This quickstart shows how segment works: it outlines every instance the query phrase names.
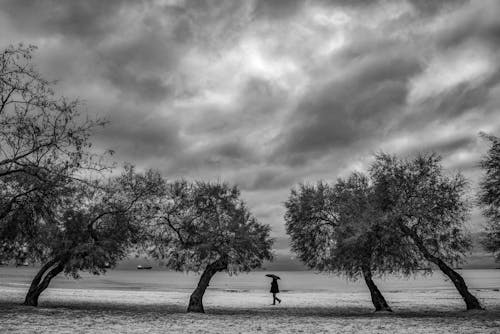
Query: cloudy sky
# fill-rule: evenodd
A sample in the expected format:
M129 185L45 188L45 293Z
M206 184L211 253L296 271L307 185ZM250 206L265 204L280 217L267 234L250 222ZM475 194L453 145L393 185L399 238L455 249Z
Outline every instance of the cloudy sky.
M87 111L107 117L112 123L95 137L96 147L114 149L118 160L159 169L169 178L181 177L223 180L238 184L254 213L261 221L272 225L274 237L284 236L283 203L294 183L331 180L355 170L364 170L370 164L373 153L380 151L406 155L419 151L433 150L443 155L445 167L459 170L471 178L473 191L480 173L477 164L487 145L477 137L479 130L500 135L500 0L457 1L415 0L402 1L334 0L329 1L261 0L68 1L64 0L31 1L3 0L0 4L0 47L22 42L39 46L35 60L39 69L48 79L58 79L58 92L85 101ZM476 211L472 220L477 227L481 219Z

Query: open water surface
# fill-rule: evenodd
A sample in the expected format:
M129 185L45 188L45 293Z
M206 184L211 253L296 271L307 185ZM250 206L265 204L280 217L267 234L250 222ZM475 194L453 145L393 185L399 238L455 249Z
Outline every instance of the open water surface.
M83 272L80 279L75 279L61 275L55 278L51 283L50 287L55 288L87 289L147 290L156 291L173 291L192 290L196 285L199 278L199 274L166 271L162 270L110 270L104 275L96 276ZM344 277L328 274L317 273L310 271L279 271L273 273L281 277L279 284L281 292L357 292L365 291L366 287L362 278L356 281L348 280ZM388 276L374 279L381 290L388 292L439 290L454 289L453 284L440 271L436 271L432 274L419 274L409 277ZM270 284L270 279L265 277L266 271L256 271L230 276L224 273L217 273L212 280L209 288L234 292L257 291L268 291ZM500 270L494 269L475 270L460 270L470 289L484 289L491 290L500 289ZM0 286L20 287L24 286L28 287L37 270L35 267L24 267L2 266L0 270Z

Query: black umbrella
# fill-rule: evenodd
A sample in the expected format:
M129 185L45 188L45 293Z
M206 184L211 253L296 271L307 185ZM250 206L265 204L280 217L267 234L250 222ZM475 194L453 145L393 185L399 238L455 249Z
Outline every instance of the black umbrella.
M275 279L280 279L280 277L273 274L266 274L265 276Z

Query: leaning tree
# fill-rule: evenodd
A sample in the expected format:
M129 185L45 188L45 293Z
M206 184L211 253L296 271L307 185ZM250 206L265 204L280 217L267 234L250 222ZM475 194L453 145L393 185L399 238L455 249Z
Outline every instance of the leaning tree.
M485 134L480 134L490 142L491 146L481 162L481 166L484 172L483 176L480 183L479 202L483 210L483 214L487 219L487 225L486 227L487 233L483 243L486 249L496 255L496 260L500 262L500 138Z
M357 279L362 276L369 289L372 301L376 311L392 311L373 280L374 272L379 275L396 272L410 273L419 268L419 257L406 247L400 233L389 233L383 223L380 211L376 205L372 188L367 177L360 173L354 173L346 179L339 179L333 186L320 182L315 186L303 184L292 190L288 200L285 204L286 210L285 218L287 231L291 238L292 249L306 265L315 270L341 273L352 279Z
M78 182L68 185L57 203L44 204L42 212L34 210L22 210L12 219L37 220L35 224L30 224L32 231L19 241L31 260L42 263L41 267L33 279L25 299L24 305L37 306L40 294L48 287L52 279L61 273L77 278L82 270L95 275L105 273L106 268L115 266L117 262L127 256L133 246L142 243L145 237L143 225L154 213L155 199L163 197L165 187L162 179L158 173L151 171L141 174L136 173L129 165L120 176L89 185L85 183Z
M461 262L471 246L470 238L464 228L464 223L468 220L470 207L465 197L467 186L466 180L461 174L445 175L441 162L441 157L435 154L426 155L422 154L410 159L403 159L385 154L379 154L370 168L370 172L378 199L378 204L384 213L386 226L404 235L412 244L414 249L419 252L426 260L438 266L441 271L450 278L465 302L467 310L478 309L483 309L477 298L470 293L462 276L450 267Z
M202 272L198 285L190 297L187 311L204 313L204 309L202 299L212 277L218 272L226 271L230 274L241 272L247 272L261 266L264 260L272 260L271 252L272 240L269 236L270 227L257 221L241 199L239 189L224 183L213 183L201 182L191 183L184 181L178 181L170 184L166 200L162 203L154 223L150 238L152 242L148 250L151 255L159 259L169 268L180 271Z
M79 102L66 100L55 95L52 83L43 78L33 65L32 57L36 47L19 45L9 47L0 52L0 260L10 260L15 253L20 251L15 245L15 240L31 228L25 225L29 222L13 218L13 212L32 212L36 209L40 215L44 209L40 203L53 201L57 202L59 195L64 192L63 188L79 176L83 169L100 170L108 168L101 162L101 156L95 156L91 151L89 138L94 129L102 126L105 122L99 119L92 120L81 116Z

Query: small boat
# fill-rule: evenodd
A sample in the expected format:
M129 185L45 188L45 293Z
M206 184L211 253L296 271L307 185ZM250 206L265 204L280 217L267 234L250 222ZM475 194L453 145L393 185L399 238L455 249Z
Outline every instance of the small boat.
M152 266L146 266L138 265L137 268L139 270L147 270L152 269Z

